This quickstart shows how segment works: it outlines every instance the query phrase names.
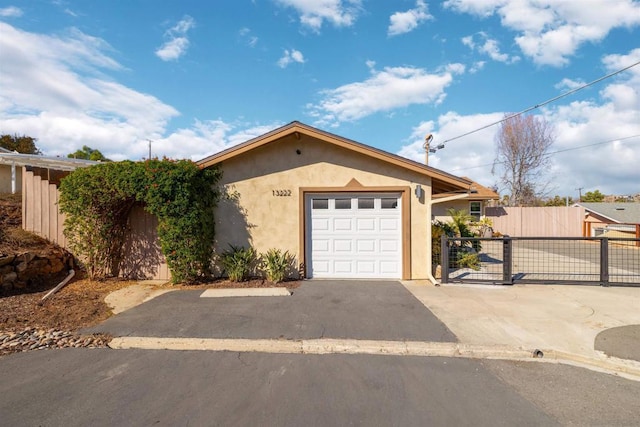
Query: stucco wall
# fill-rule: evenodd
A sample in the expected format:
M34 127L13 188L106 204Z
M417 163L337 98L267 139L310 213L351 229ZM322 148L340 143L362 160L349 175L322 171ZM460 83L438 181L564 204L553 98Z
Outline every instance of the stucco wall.
M11 177L11 165L0 165L0 193L11 193L12 188ZM16 168L16 191L17 193L21 191L22 183L22 167L18 166Z
M222 165L223 175L222 182L235 197L221 201L217 211L217 250L226 250L229 244L246 246L250 244L261 253L272 247L287 251L296 255L298 264L303 250L300 246L301 221L299 188L318 187L346 187L355 178L362 186L361 191L368 187L411 187L411 191L407 192L410 204L411 232L411 279L422 279L427 277L428 266L427 229L429 214L424 199L418 200L414 194L415 184L421 184L430 197L430 178L389 163L374 159L334 145L303 135L291 135L282 139L226 161ZM284 190L287 196L275 196L273 190Z
M470 201L465 199L461 200L456 200L433 205L432 215L432 219L439 220L443 222L447 222L451 220L451 217L446 213L449 209L453 208L457 210L464 210L468 213L470 209ZM482 213L484 217L484 210L486 202L482 201Z

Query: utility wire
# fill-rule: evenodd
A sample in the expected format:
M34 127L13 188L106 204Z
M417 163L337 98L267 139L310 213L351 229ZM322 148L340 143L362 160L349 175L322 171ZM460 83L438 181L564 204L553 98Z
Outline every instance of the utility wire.
M586 148L594 146L601 145L618 141L623 141L629 139L640 137L640 134L639 134L629 136L595 143L586 145L559 150L546 153L544 157L549 157L554 154L570 151ZM488 166L492 166L496 164L502 164L507 162L492 162L492 163L474 166L473 167L452 169L449 171L453 172L457 171L475 169Z
M461 138L480 131L513 118L540 107L577 92L592 85L623 72L631 68L640 64L640 60L626 67L601 77L593 81L576 88L543 102L516 113L510 115L498 121L486 125L471 131L443 141L442 144Z

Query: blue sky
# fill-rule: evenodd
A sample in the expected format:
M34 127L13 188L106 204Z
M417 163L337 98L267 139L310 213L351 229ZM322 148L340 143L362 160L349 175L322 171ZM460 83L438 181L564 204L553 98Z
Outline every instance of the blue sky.
M295 120L419 161L424 161L423 138L432 132L435 145L502 118L505 113L520 111L640 60L640 0L461 0L436 1L311 0L129 1L0 0L0 133L24 134L38 138L38 145L47 155L65 155L87 144L115 160L144 158L151 139L153 155L196 160ZM640 193L640 65L535 111L554 125L556 139L547 173L549 194L577 196L579 187L611 194ZM499 181L492 173L496 126L446 143L445 148L430 156L430 165L490 185Z

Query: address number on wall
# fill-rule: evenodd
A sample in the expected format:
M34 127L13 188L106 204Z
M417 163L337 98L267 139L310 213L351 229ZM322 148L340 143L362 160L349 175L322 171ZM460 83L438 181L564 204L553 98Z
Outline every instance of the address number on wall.
M284 197L291 196L291 190L272 190L273 197L274 196Z

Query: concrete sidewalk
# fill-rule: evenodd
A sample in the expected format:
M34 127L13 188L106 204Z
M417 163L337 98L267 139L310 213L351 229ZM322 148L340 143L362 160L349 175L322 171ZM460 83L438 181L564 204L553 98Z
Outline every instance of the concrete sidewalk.
M423 282L404 282L405 287L442 321L457 336L461 343L472 345L502 345L515 348L544 349L595 360L607 359L604 353L608 353L605 346L599 345L596 351L596 336L607 329L630 325L640 325L640 289L616 287L535 285L500 286L486 285L445 285L437 287ZM633 347L640 345L637 340L629 339L626 344ZM626 355L640 354L640 347L636 351L632 348ZM610 356L618 356L614 351Z

